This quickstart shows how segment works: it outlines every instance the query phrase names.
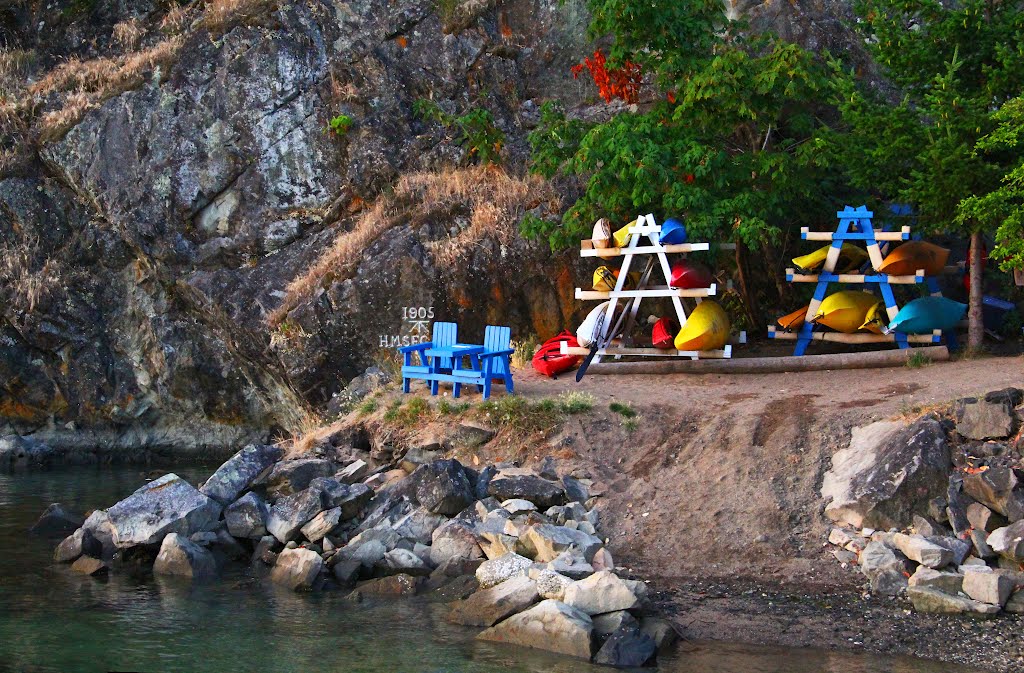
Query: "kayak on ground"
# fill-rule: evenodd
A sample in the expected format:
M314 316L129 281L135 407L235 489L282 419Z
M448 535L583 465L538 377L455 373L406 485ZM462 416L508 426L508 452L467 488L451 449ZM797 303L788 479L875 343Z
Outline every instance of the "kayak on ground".
M693 351L714 350L722 348L727 341L730 328L730 321L724 309L714 301L705 300L700 303L690 315L674 339L675 349L682 351Z
M578 339L566 330L545 342L532 357L532 366L537 372L552 378L579 365L582 355L561 354L561 344L565 343L570 347L579 347Z

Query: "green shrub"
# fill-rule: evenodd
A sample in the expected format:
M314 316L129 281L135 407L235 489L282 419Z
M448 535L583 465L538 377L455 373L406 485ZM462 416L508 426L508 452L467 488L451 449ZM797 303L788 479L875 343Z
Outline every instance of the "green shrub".
M908 358L906 362L906 367L913 369L920 368L931 364L931 359L923 353L915 351Z
M434 102L428 99L419 99L414 104L414 113L422 119L437 122L446 128L456 127L459 133L456 143L466 149L468 157L482 164L500 162L500 152L504 142L504 133L495 126L493 117L488 110L480 108L472 108L465 114L458 116L447 113Z
M377 410L379 405L376 399L369 398L363 400L357 408L359 415L366 415L371 414Z
M344 136L349 130L354 122L348 115L341 114L332 118L329 122L328 128L327 130L337 136Z
M596 401L593 395L587 392L573 391L561 394L559 397L559 405L562 412L571 415L583 413L590 411L593 407Z
M627 403L612 402L609 406L610 410L622 416L628 420L637 416L637 412Z
M519 395L508 395L496 399L485 401L479 405L478 410L489 422L502 427L513 427L528 432L551 429L561 421L559 406L553 399L546 398L534 403Z

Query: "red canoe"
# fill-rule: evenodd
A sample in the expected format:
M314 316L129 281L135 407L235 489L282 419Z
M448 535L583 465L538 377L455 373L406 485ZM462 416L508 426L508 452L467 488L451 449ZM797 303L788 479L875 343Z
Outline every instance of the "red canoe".
M707 288L711 285L713 278L711 272L706 267L698 263L684 260L678 262L672 266L670 286L674 288L687 289Z
M554 378L559 374L574 368L580 363L582 356L576 355L563 355L560 351L560 345L563 341L570 347L579 347L578 341L570 331L564 331L543 344L534 355L532 359L532 365L535 370L546 376Z
M678 333L679 328L675 321L668 317L662 317L655 323L652 333L652 343L655 348L664 349L674 349L674 337Z

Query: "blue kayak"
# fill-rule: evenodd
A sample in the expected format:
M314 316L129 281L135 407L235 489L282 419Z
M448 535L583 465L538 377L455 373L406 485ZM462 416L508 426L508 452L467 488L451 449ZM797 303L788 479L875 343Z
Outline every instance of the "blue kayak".
M674 218L668 218L662 225L659 241L663 245L682 244L687 242L687 234L685 226L681 221Z
M907 334L927 334L935 330L946 330L955 326L963 317L967 309L967 305L942 297L929 296L912 300L902 308L888 326L888 332L896 331Z

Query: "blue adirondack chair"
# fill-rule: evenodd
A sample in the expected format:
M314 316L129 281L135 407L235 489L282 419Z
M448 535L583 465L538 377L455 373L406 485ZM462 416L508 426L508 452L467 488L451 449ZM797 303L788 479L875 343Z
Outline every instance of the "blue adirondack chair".
M398 348L403 357L402 376L403 392L410 392L411 379L426 379L430 372L430 368L424 353L426 349L434 347L446 347L454 345L457 341L457 324L448 322L434 322L431 341ZM439 364L442 368L451 369L452 364L450 359L446 358ZM413 364L413 353L418 355L419 364Z
M471 357L473 368L469 369L456 368L451 372L455 380L453 387L453 397L458 399L462 383L474 384L482 391L484 400L489 398L493 379L500 379L504 384L507 393L514 393L511 369L511 355L515 352L511 345L511 327L490 325L485 328L483 353Z

